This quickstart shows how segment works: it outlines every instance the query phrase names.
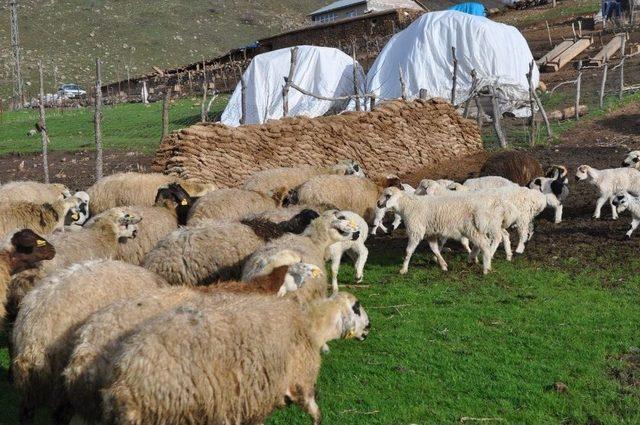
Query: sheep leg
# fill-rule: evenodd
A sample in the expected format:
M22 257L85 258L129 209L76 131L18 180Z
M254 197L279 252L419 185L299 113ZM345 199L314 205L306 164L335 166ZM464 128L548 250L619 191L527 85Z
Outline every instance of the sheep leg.
M400 274L405 274L408 272L408 268L410 260L417 247L419 244L420 240L418 239L409 239L404 260L402 267L400 271Z
M612 218L613 220L617 220L618 219L618 215L616 206L613 204L614 196L613 196L609 198L609 204L611 208L612 214Z
M393 231L394 230L396 230L398 228L402 221L402 217L398 214L395 214L394 220L392 224Z
M634 218L632 221L630 230L625 234L625 238L628 239L630 239L632 234L638 226L640 223L640 219L638 219Z
M441 270L446 271L448 271L448 266L446 262L442 256L438 245L438 239L429 239L428 242L430 248L436 257Z
M471 249L469 243L469 239L465 237L464 237L462 238L461 238L460 242L463 247L467 252L467 253L471 253Z
M486 275L491 270L492 264L491 265L492 260L491 247L488 238L483 235L475 245L479 247L482 253L483 270L483 274Z
M505 229L503 229L502 232L502 241L507 261L512 261L513 254L511 249L511 245L509 232Z
M312 417L313 421L313 425L321 425L322 421L321 412L319 407L315 399L315 395L312 394L304 400L303 404L302 409Z
M523 224L517 224L518 240L519 238L517 247L515 251L518 254L522 254L525 249L525 243L529 238L529 232L530 228L529 224L521 225Z
M607 201L608 197L606 196L601 196L601 197L597 199L596 208L594 212L593 218L598 219L600 219L601 214L601 210L605 202Z
M353 250L347 251L347 254L354 260L356 272L356 283L361 283L363 280L363 275L364 267L368 258L368 249L363 245L357 245L351 249Z
M478 256L480 252L480 250L477 245L473 245L475 246L469 251L468 258L468 262L469 264L478 263Z
M331 249L331 261L332 283L332 287L333 293L337 293L339 289L338 284L338 275L341 262L342 252L339 250Z
M557 206L555 210L555 223L558 224L562 222L563 209L563 205L561 204Z

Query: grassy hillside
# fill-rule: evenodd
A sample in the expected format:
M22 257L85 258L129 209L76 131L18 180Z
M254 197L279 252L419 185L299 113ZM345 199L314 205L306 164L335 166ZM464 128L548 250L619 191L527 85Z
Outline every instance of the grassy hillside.
M253 42L259 38L301 25L305 15L327 2L323 0L207 0L201 1L179 0L19 0L19 24L25 71L25 81L32 84L27 89L32 93L36 93L37 79L35 65L40 57L46 65L48 90L52 92L54 83L53 68L58 67L58 82L76 82L86 85L92 80L94 58L99 55L105 63L104 81L126 78L126 65L132 75L147 73L154 65L162 68L198 61ZM7 2L2 0L0 7L0 96L6 97L11 91L10 30Z

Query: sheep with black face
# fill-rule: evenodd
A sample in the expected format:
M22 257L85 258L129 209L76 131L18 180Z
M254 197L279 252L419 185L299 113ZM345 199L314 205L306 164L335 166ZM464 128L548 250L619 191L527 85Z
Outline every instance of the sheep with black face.
M625 239L630 239L632 234L635 230L640 224L640 199L632 196L626 192L620 192L613 197L612 204L616 208L618 213L622 213L626 210L630 210L632 217L631 228L625 235Z

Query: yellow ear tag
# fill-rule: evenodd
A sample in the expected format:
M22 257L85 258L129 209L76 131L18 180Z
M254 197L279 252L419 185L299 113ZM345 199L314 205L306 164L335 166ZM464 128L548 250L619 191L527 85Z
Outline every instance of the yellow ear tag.
M319 269L313 269L311 274L312 274L313 279L314 278L316 278L320 276L320 272Z
M355 221L354 220L350 220L349 223L353 228L357 228L357 225Z
M36 241L36 245L39 247L45 246L47 242L44 240L43 240L40 239Z
M188 201L185 199L184 198L181 202L182 207L183 206L187 206L188 205Z
M78 220L79 218L79 214L77 213L75 213L71 216L73 220Z
M351 329L347 334L345 338L348 339L353 339L355 336L355 330Z

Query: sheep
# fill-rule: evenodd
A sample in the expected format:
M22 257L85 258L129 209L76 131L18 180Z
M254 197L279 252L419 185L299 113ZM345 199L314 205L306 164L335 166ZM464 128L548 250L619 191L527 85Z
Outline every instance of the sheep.
M0 240L0 328L1 330L5 315L5 304L8 286L12 275L19 272L36 267L40 261L53 259L55 255L55 249L48 241L29 229L24 229L19 231L10 233L8 237L4 240Z
M77 207L77 200L74 198L60 199L51 204L48 203L40 204L24 201L18 201L0 204L0 237L4 235L9 231L18 228L29 228L38 233L45 234L49 234L58 229L62 229L65 224L70 224L80 219Z
M640 169L640 151L636 150L629 152L629 153L624 159L622 163L622 167L628 167L638 169Z
M242 189L220 189L209 193L197 200L193 206L187 218L187 224L190 226L196 226L201 223L208 220L239 219L250 214L254 214L280 207L287 192L286 188L282 187L269 194L264 194L254 191Z
M120 342L139 324L192 298L207 296L220 297L227 293L262 293L281 296L285 292L297 290L309 278L323 272L315 266L302 263L295 263L289 266L277 267L269 276L261 276L250 282L231 281L218 285L195 289L182 286L154 289L143 295L117 301L91 315L76 332L74 349L64 373L65 387L75 410L91 423L100 421L101 403L99 391L107 384L109 371L113 368L113 361Z
M594 213L592 218L599 219L601 215L601 208L608 199L612 210L612 217L615 221L618 217L616 209L612 203L614 195L619 192L625 191L633 193L635 195L640 194L640 171L632 168L619 168L598 170L587 165L582 165L577 168L576 177L576 181L585 181L597 187L599 195Z
M483 265L483 273L487 274L491 270L492 248L491 241L500 239L502 235L502 217L506 214L502 212L506 207L503 202L494 200L472 199L466 196L436 196L424 197L406 194L397 188L391 187L384 190L377 202L378 208L394 209L397 214L401 215L404 222L409 240L406 250L406 255L400 273L406 275L411 257L421 240L426 238L442 270L447 271L448 267L446 262L440 253L438 242L442 238L460 240L465 237L482 253Z
M364 177L363 171L359 164L352 160L344 160L327 167L304 166L275 168L257 172L250 176L243 185L243 189L254 191L265 194L272 193L280 187L285 186L285 187L294 188L302 184L311 178L323 174L352 175L360 177Z
M136 239L130 239L118 245L113 258L137 265L143 265L145 257L161 240L177 229L179 224L185 224L187 214L193 203L192 199L184 189L178 183L171 183L170 185L159 188L154 206L149 207L143 206L130 206L120 208L126 213L140 217L143 220L139 223Z
M66 413L63 386L61 375L72 351L74 333L89 315L119 299L141 295L151 289L167 285L160 277L140 267L121 262L108 260L90 260L58 271L48 276L23 299L15 322L11 340L14 354L12 369L16 389L21 397L20 412L21 422L32 419L35 408L46 404L50 406L57 419L62 419Z
M540 163L530 154L526 152L512 151L503 151L493 155L486 161L481 170L480 176L501 176L521 186L525 186L530 183L533 179L544 174Z
M322 210L335 209L352 211L365 219L367 223L374 223L375 217L375 202L384 188L394 186L403 189L402 184L398 178L394 176L385 179L378 184L367 178L351 176L327 175L322 175L312 178L297 188L291 190L285 201L285 205L306 205L315 209Z
M168 184L177 182L193 197L202 196L208 192L216 189L215 185L208 183L200 183L190 180L185 180L157 173L145 173L125 172L103 177L87 190L92 202L90 206L90 212L93 216L115 207L132 206L153 206L159 188Z
M287 221L278 223L256 218L244 219L240 221L226 220L209 222L198 227L178 229L160 241L145 257L144 267L160 275L173 285L205 285L221 280L236 278L240 276L242 266L248 257L258 248L270 240L288 233L302 233L312 220L318 217L317 212L307 209Z
M612 202L613 206L616 208L618 213L621 213L628 209L632 215L632 221L630 230L625 234L625 239L630 239L632 234L635 230L640 224L640 199L632 196L626 192L622 192L615 195Z
M0 199L3 203L12 202L30 202L38 204L52 203L71 196L68 188L61 184L47 184L31 181L16 181L10 182L0 186Z
M382 209L376 209L374 218L373 222L373 226L371 230L371 235L376 235L378 228L382 229L384 233L388 232L387 228L382 223L386 215L387 211ZM410 185L405 183L401 183L400 187L407 193L412 194L416 193L420 188L414 188ZM392 229L395 230L398 228L401 223L401 218L398 214L393 214L394 218L392 224ZM423 179L421 183L426 182L431 180ZM389 176L390 178L395 176Z
M128 214L122 209L115 208L97 218L92 224L78 231L54 234L50 236L49 240L56 250L56 255L53 259L42 262L37 269L16 274L10 283L7 298L7 316L10 320L16 317L22 300L40 280L49 274L78 262L94 259L114 258L120 243L136 237L141 218L137 216Z
M497 176L486 176L482 177L468 179L461 185L455 182L447 186L449 190L458 190L465 191L472 190L496 188L501 187L517 187L517 184L503 177Z
M552 166L546 173L545 177L536 177L528 186L529 188L538 190L547 196L549 206L555 209L555 213L554 222L557 224L562 222L563 207L563 203L569 195L569 191L567 175L568 172L565 166Z
M355 222L358 228L359 236L356 240L349 240L337 242L328 247L326 255L326 259L331 261L332 283L332 289L334 293L338 293L338 274L342 256L346 253L355 262L356 276L356 283L361 283L363 279L363 272L368 256L368 250L365 245L368 234L368 225L361 216L349 211L335 211L335 218L342 220L347 220Z
M175 424L190 423L233 424L262 424L271 412L289 402L295 403L311 416L315 425L321 424L321 413L315 399L315 388L320 365L320 347L329 340L340 338L365 339L371 326L365 311L353 295L340 293L330 299L317 302L306 312L294 302L262 296L254 296L194 299L143 323L121 344L117 354L111 381L103 391L103 422L136 424L151 423Z
M313 264L320 268L324 268L327 249L334 243L349 240L359 240L360 234L357 225L354 221L345 219L337 219L335 211L326 211L318 218L314 220L301 235L287 234L260 247L250 256L243 266L242 275L242 280L247 281L260 274L262 269L268 264L268 259L283 250L289 250L298 254L303 262ZM312 279L303 289L294 293L294 297L300 302L307 302L315 298L325 296L327 287L326 277L322 276L316 279Z

